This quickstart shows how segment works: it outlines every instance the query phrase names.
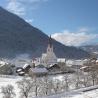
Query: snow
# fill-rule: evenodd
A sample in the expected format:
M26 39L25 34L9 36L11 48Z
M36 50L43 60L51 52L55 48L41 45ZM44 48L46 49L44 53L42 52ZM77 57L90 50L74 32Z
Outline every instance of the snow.
M2 65L5 65L7 63L3 61L0 61L1 66Z
M23 74L26 73L22 71L20 72L19 73L19 74Z
M32 72L35 73L47 73L49 71L45 68L31 68Z
M68 92L65 92L53 95L46 96L40 97L32 97L35 98L98 98L98 85L94 85L96 86L86 87L88 88L83 88L75 90L72 90ZM9 84L13 85L15 89L16 97L14 98L19 98L19 94L20 96L19 91L20 91L17 86L16 82L22 79L22 77L18 76L14 76L4 75L0 75L0 90L1 92L1 87L4 86L8 85ZM57 78L61 80L62 80L62 76L59 75L59 76L54 79L58 79ZM0 98L2 98L2 94L0 92ZM37 71L39 71L38 69ZM90 90L92 91L89 91Z
M95 61L98 63L98 60Z
M1 60L0 63L0 67L4 66L5 65L9 63L6 62Z
M30 64L25 63L27 64L24 64L23 69L24 69Z
M89 66L84 66L79 69L84 69L88 67Z
M68 65L83 65L84 61L82 60L67 60L66 63Z
M97 94L98 90L97 87L98 89L98 85L95 85L95 86L84 88L77 90L72 90L69 92L65 92L53 95L40 97L32 97L35 98L98 98L98 92ZM4 86L5 86L9 84L13 85L15 89L16 97L14 98L19 98L19 94L20 96L19 91L20 91L17 86L16 82L22 79L22 77L18 76L12 76L4 75L0 75L0 90L1 92L1 87ZM0 98L2 98L2 94L0 92ZM62 77L60 76L57 78L62 79ZM91 89L91 91L87 91L90 89ZM87 92L84 92L85 91Z
M21 69L16 70L19 72L23 70Z
M65 61L65 58L59 58L58 57L57 62L60 62L65 63L66 59Z
M15 89L15 92L17 96L14 98L19 98L19 90L16 83L17 81L21 80L21 77L17 76L2 76L4 75L0 76L0 91L1 93L1 87L3 86L7 86L9 84L13 85ZM0 93L0 98L2 98L2 94Z
M81 90L74 90L70 92L66 92L59 94L52 95L48 96L38 97L32 97L35 98L98 98L98 92L97 94L98 90L98 89L86 92L82 92L83 89L79 89Z
M58 80L62 81L63 80L63 76L59 75L60 76L53 77L53 80Z

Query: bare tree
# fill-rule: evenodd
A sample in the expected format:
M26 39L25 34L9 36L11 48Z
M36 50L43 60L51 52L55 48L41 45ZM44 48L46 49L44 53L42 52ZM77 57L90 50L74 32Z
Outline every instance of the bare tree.
M81 88L79 87L80 81L80 69L79 69L77 64L76 75L76 84L75 85L76 89L77 89Z
M50 86L52 86L48 84L50 84L49 80L50 81L48 77L49 76L45 76L44 78L43 76L42 82L42 86L41 86L43 90L42 93L43 91L44 95L48 95L48 91L50 90Z
M17 82L18 86L19 89L20 87L21 98L24 98L22 97L27 98L30 96L30 95L34 86L33 83L34 82L33 79L31 79L23 78L22 80Z
M66 91L70 90L69 89L69 79L68 74L65 74L64 79L65 83L65 87L64 85Z
M54 92L51 90L54 90L54 82L52 78L51 79L47 76L45 76L44 78L43 76L42 83L42 88L41 88L45 96L46 95L49 95Z
M95 84L96 79L97 81L97 76L98 70L97 72L98 68L97 65L98 67L98 65L95 64L97 63L90 61L88 68L89 73L88 71L88 73L91 79L93 87Z
M95 81L97 77L96 78L97 74L96 70L92 69L94 70L90 71L91 81L92 79L92 85L94 86L95 85Z
M46 87L45 89L46 85L45 82L46 80L46 84L48 80L46 79L45 81L43 77L35 77L33 78L34 82L33 81L34 87L33 91L35 94L35 96L41 96L47 94L47 91L45 94L44 91L46 91Z
M98 64L96 62L97 58L95 54L92 54L90 58L86 64L85 64L87 67L87 71L89 74L91 78L92 84L93 85L95 85L95 83L97 80L98 74L97 76L98 70Z
M3 94L3 98L15 98L16 95L14 91L14 87L12 85L8 85L4 87L1 87L1 93Z
M83 86L86 87L88 86L89 80L89 76L84 74L83 75Z
M38 93L41 88L40 86L41 84L40 85L41 81L40 78L38 78L34 77L34 88L35 96L38 96Z
M56 94L61 91L59 89L60 87L60 80L56 79L53 81L53 89L55 94Z

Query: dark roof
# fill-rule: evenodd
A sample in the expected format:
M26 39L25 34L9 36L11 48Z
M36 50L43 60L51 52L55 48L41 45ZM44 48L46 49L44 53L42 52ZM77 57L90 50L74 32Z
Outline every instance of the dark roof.
M57 64L54 64L54 65L48 68L48 69L59 68L61 67Z

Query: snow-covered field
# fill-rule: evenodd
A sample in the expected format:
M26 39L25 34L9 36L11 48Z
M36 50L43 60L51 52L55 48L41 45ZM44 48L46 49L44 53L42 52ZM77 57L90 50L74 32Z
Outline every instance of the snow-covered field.
M94 90L86 92L80 92L77 90L78 91L74 91L67 93L64 92L64 93L54 95L41 97L37 97L38 98L98 98L98 89ZM35 98L36 98L36 97L32 97Z
M16 98L19 98L19 90L16 83L17 81L21 80L21 77L17 76L18 77L10 76L0 76L0 98L3 98L1 92L1 87L4 86L8 86L6 85L10 84L14 86L16 95L17 95Z
M59 94L49 96L41 97L37 97L38 98L98 98L98 89L90 91L84 92L82 92L82 88L81 90L74 90L70 92L67 92L66 94L66 92ZM20 96L19 91L19 90L17 86L16 82L22 79L22 77L16 76L17 77L11 76L6 76L8 77L5 76L1 77L0 75L0 91L1 91L1 87L4 86L8 85L9 84L13 85L15 89L16 97L14 98L19 98L19 94ZM3 98L1 93L0 94L0 98ZM35 97L33 97L33 98L37 98Z

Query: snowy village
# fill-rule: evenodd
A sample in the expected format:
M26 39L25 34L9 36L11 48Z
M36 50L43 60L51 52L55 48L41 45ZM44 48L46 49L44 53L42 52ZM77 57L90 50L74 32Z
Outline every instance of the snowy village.
M88 93L92 92L96 93L95 95L97 96L96 89L97 91L98 85L97 86L98 80L98 61L94 52L88 59L74 59L58 58L54 52L54 47L52 43L52 40L51 35L48 40L48 43L46 49L46 53L42 53L42 56L37 58L33 58L32 60L26 59L28 58L22 59L22 57L18 59L13 63L6 59L1 59L0 64L0 80L1 84L2 88L2 93L9 94L5 96L10 96L9 98L13 96L17 98L22 94L22 97L27 98L49 98L47 97L52 98L79 98L80 94L81 95L83 96L80 98L93 98L95 97L89 97ZM5 88L2 85L7 85ZM15 87L15 92L13 91L14 89ZM94 94L90 95L92 96Z
M97 13L98 5L98 0L0 0L0 98L98 98L98 11Z

